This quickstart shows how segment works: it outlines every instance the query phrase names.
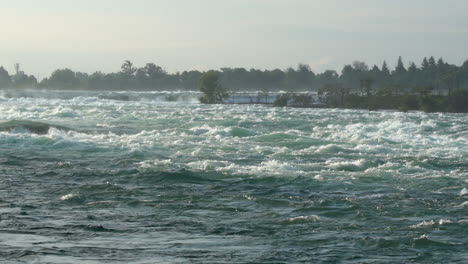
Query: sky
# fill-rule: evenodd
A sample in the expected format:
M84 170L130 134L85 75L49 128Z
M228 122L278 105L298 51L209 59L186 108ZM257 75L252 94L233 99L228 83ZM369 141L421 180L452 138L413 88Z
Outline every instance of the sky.
M13 73L13 64L19 62L23 71L44 78L57 68L70 68L74 70L91 73L96 71L117 72L124 60L130 60L138 67L152 61L170 72L196 69L201 70L237 67L267 69L295 67L299 63L309 64L316 73L330 69L340 71L344 65L356 60L364 61L371 66L375 64L380 66L385 59L391 67L396 64L398 56L402 56L405 63L415 62L419 65L423 58L431 56L444 58L449 63L459 65L468 59L468 1L463 0L203 0L0 0L0 64Z

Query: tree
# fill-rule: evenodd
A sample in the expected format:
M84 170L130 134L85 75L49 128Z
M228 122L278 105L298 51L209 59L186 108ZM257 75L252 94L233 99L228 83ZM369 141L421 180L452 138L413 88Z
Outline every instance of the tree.
M149 77L152 79L155 79L159 77L163 76L167 74L162 68L162 67L155 65L157 64L151 63L147 63L143 69L144 69L144 71L147 75Z
M413 62L411 62L409 67L408 68L408 73L411 74L416 74L416 73L418 69L415 63Z
M48 79L44 79L41 83L41 86L44 87L58 89L71 89L78 88L80 81L72 70L71 70L67 68L65 69L59 69L54 71Z
M339 76L339 75L336 71L332 70L326 70L326 71L318 75L317 74L319 84L321 88L319 89L318 90L322 89L324 86L338 82Z
M388 67L386 61L384 61L382 67L381 71L384 77L385 78L389 76L390 76L390 72Z
M283 71L278 69L274 69L274 70L265 72L266 82L267 87L271 89L280 89L284 83L285 77L285 75Z
M436 67L436 62L434 57L432 56L431 56L428 61L429 66L432 70L433 69Z
M424 57L424 58L421 65L421 69L422 71L426 71L429 67L429 63L426 57Z
M450 104L450 110L454 112L459 112L468 113L468 90L462 90L460 89L455 91L449 96Z
M132 76L135 73L137 69L134 67L132 62L128 60L127 60L122 64L121 68L122 72L123 73L128 76Z
M281 94L277 96L273 103L273 106L278 107L284 107L288 106L288 104L291 98L291 94L289 93L284 93L286 94Z
M361 93L365 94L367 98L371 98L370 97L372 94L372 88L373 80L371 79L361 79L360 82Z
M136 71L134 78L136 87L141 88L148 89L148 88L153 85L150 85L148 80L149 79L146 73L144 68L138 68Z
M285 71L285 78L286 90L290 91L294 90L298 86L296 70L294 68L290 67Z
M7 88L11 87L12 81L11 83L11 78L8 72L2 67L4 66L0 66L0 88Z
M305 88L311 85L315 76L315 74L311 69L311 68L309 65L300 63L299 65L298 63L298 68L296 72L297 74L297 80L300 87L301 85L301 88Z
M345 103L345 98L349 95L350 91L350 89L342 85L342 83L337 82L335 83L329 83L324 85L318 92L319 96L324 96L324 101L329 105L335 107L344 107Z
M444 62L443 58L439 58L437 62L437 67L439 70L443 70L446 65L448 65Z
M37 82L36 78L32 75L29 76L22 71L17 71L17 73L13 76L12 77L12 83L15 88L32 88L36 87L37 83Z
M393 74L397 75L401 75L406 73L407 71L402 61L401 55L398 59L397 65L393 73Z
M219 83L219 79L217 74L213 70L208 72L204 73L201 77L199 81L199 90L204 93L199 99L201 103L208 104L216 104L223 103L229 96L227 92L224 89Z
M360 86L359 85L360 80L362 76L362 73L353 68L351 65L345 65L342 70L340 78L340 80L343 84L343 85L352 90L358 90Z
M368 66L365 62L359 61L354 61L352 64L352 66L356 71L361 72L365 72L369 71L369 67Z
M378 66L374 64L374 65L371 70L371 71L376 77L381 72Z
M182 87L187 90L192 90L196 89L202 74L201 72L197 71L185 71L180 74L179 80Z

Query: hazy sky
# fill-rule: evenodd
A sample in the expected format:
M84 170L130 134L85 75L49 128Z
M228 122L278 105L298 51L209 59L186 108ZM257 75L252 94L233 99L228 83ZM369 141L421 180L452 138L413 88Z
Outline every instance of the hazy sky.
M462 0L28 0L0 0L0 64L12 72L14 62L20 62L26 72L45 77L54 69L68 67L78 71L93 72L99 70L106 72L118 71L122 62L129 59L139 66L147 62L154 62L171 72L193 69L215 69L223 67L268 68L287 68L300 62L310 64L315 71L320 72L326 69L340 70L344 64L357 60L380 65L385 59L393 66L399 55L403 56L405 62L415 61L418 65L423 57L432 55L445 58L448 62L459 65L468 58L468 0Z

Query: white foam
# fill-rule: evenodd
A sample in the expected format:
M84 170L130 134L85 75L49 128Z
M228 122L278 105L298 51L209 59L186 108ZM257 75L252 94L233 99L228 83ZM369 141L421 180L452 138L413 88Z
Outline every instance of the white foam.
M296 223L313 222L317 222L321 220L321 218L319 216L315 215L311 215L307 216L300 216L288 218L288 221L291 222Z
M452 223L452 221L447 219L440 219L439 221L439 225L442 225Z
M460 196L464 196L464 195L468 194L468 190L465 188L461 190L459 194Z
M410 226L411 228L415 228L424 227L431 226L436 224L437 223L433 221L435 220L432 220L427 222L425 221L424 221L418 224Z
M341 170L348 168L353 169L364 169L367 164L368 164L367 160L363 159L359 159L358 160L354 160L348 161L349 160L340 161L332 160L328 160L324 163L328 166L327 167L334 169Z
M173 163L171 159L166 159L164 160L148 160L137 163L137 165L141 168L145 169L162 167L166 167L172 165Z
M454 223L450 220L446 219L441 219L438 221L433 221L435 220L428 221L424 221L418 224L410 226L412 228L418 228L432 226L439 225L443 225L451 223Z
M268 175L306 175L321 180L317 174L328 179L330 175L335 176L342 170L352 170L347 179L357 174L387 172L404 177L436 177L447 176L441 170L428 168L433 160L445 160L462 161L466 156L468 145L464 115L427 116L421 113L374 112L332 109L285 109L251 106L226 105L208 106L196 104L163 104L152 101L122 101L99 99L99 93L77 92L71 99L23 98L11 98L0 101L1 120L25 119L63 125L73 129L93 132L62 131L57 129L50 129L47 135L36 135L26 131L0 132L0 143L27 149L31 146L43 145L47 148L67 148L79 150L83 148L110 149L114 151L158 153L137 165L141 168L182 166L196 170L207 168L226 173ZM448 176L468 182L466 171L456 170ZM451 127L439 128L438 119L444 119ZM146 96L148 93L128 92L133 95ZM421 158L416 161L409 161L404 157ZM264 140L279 135L280 140ZM467 192L465 187L459 195L464 197ZM388 160L397 155L404 158ZM373 160L384 160L381 164ZM160 160L153 157L165 157Z
M68 194L63 196L59 199L63 201L69 200L77 196L73 194Z
M269 161L264 161L257 165L243 165L231 163L224 167L217 167L216 170L222 172L226 172L237 175L247 174L260 176L269 175L295 176L304 174L304 171L300 170L297 166L287 162L282 162L278 160L267 160Z
M320 146L317 148L315 150L316 153L338 153L343 151L343 148L335 144L326 144L328 145L324 145Z
M429 236L426 234L424 234L415 239L416 240L425 240L429 239Z
M201 161L196 161L187 163L188 167L194 170L206 171L207 170L215 170L220 171L224 168L230 166L232 163L226 161L208 160L199 160Z
M254 198L256 197L254 197L250 195L243 195L244 198L251 201L256 199Z
M324 179L325 178L321 175L318 175L314 176L314 179L319 181L323 181Z

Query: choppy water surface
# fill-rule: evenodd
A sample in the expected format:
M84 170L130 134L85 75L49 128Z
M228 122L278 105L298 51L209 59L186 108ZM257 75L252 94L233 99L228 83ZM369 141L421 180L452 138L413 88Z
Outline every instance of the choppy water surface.
M45 135L38 135L21 128L0 132L0 259L2 263L241 263L334 262L357 263L467 263L468 256L468 116L464 114L438 114L358 111L352 110L275 108L251 105L200 105L188 99L168 103L143 93L131 95L132 100L90 95L22 97L0 96L0 121L28 120L68 127L69 131L52 128Z

